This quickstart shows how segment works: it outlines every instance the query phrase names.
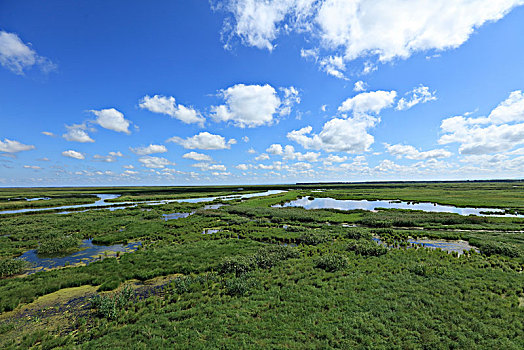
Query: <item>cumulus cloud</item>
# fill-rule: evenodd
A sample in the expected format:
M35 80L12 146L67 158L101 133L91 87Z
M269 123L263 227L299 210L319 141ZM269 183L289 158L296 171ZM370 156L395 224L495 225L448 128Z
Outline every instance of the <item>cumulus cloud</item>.
M301 51L302 56L318 58L319 63L324 58L319 58L319 51L326 52L326 57L341 56L345 62L361 58L376 58L381 62L387 62L396 59L406 59L418 52L437 52L460 47L480 27L489 22L494 22L502 18L515 7L523 4L524 0L377 0L357 0L353 1L331 0L227 0L218 7L228 12L231 16L225 20L224 30L227 40L226 47L230 46L231 38L239 37L243 44L271 51L276 47L274 43L280 34L294 32L305 34L307 40L318 47Z
M351 111L357 115L372 113L378 114L381 110L392 106L395 100L397 94L396 91L387 91L377 90L379 91L363 92L351 98L346 99L338 109L341 112Z
M201 133L185 139L178 137L173 137L167 140L167 142L173 142L179 144L187 149L199 149L210 150L229 149L231 145L236 143L236 139L231 139L226 142L226 140L223 136L212 134L208 132L201 132Z
M129 120L125 119L123 114L119 111L113 108L109 108L111 109L93 110L89 111L97 116L97 118L94 122L104 128L118 132L122 132L128 134L130 134L129 128L130 122Z
M206 163L202 162L204 163L196 163L191 165L194 167L196 167L203 171L227 171L226 166L225 166L221 164L214 164Z
M149 156L145 156L138 159L138 161L144 165L142 166L153 169L160 168L164 168L169 165L174 165L176 164L170 161L165 158L159 157Z
M417 104L436 100L435 91L431 92L428 87L421 85L406 93L406 97L402 97L398 102L396 108L398 110L405 110L409 109Z
M245 164L239 164L236 166L234 167L236 168L243 171L247 171L249 169L249 165Z
M259 156L255 157L255 160L259 161L264 160L269 160L270 158L268 154L264 153L260 154Z
M38 170L43 169L39 166L29 165L24 165L23 168L31 169L36 170Z
M355 81L353 91L358 92L366 91L367 89L367 84L361 80L356 82Z
M134 153L138 155L147 155L157 153L163 153L167 152L167 148L163 145L158 145L150 144L149 146L143 147L138 147L134 148L130 147L130 150Z
M177 105L174 97L170 96L168 97L160 95L155 95L151 97L147 95L139 101L140 108L148 110L154 113L165 114L177 119L187 124L195 123L203 126L205 119L197 110L191 107L187 107L181 104Z
M338 152L359 153L367 151L374 141L374 137L368 133L368 130L376 125L380 120L378 115L382 110L393 106L396 96L396 91L378 91L364 92L345 100L338 109L339 112L351 112L353 117L349 117L345 114L341 117L334 118L324 124L323 128L319 134L313 134L311 125L301 129L292 131L287 134L287 138L298 143L307 149L323 150L327 152Z
M283 160L293 160L313 162L319 161L320 153L311 152L303 153L299 152L295 152L294 146L288 145L284 147L279 144L273 144L266 150L269 154L282 156Z
M85 159L85 155L79 152L72 150L69 150L62 152L62 156L68 157L76 159L81 160Z
M211 107L212 117L215 121L232 122L234 126L243 128L248 127L250 128L265 125L272 125L275 121L278 115L284 116L290 114L293 104L301 102L298 96L298 91L294 87L284 88L280 88L284 96L282 101L279 97L276 90L268 84L264 85L250 85L238 84L221 91L219 95L225 100L225 104Z
M367 129L373 126L376 122L366 119L352 118L346 119L334 118L324 124L323 128L319 134L312 134L312 127L308 126L298 130L293 130L287 134L287 138L298 143L307 149L323 150L327 152L338 152L359 153L367 151L374 141L374 137L367 132Z
M95 142L89 135L87 132L87 128L85 124L74 124L70 126L66 125L67 133L63 134L62 137L68 141L84 143L93 142Z
M20 143L19 141L11 140L4 138L4 142L0 140L0 152L11 153L15 153L35 149L35 145L28 145Z
M0 31L0 64L14 73L18 75L23 75L25 70L29 69L32 67L37 67L45 73L56 69L56 65L49 60L49 59L39 55L32 49L30 44L26 44L19 38L17 34Z
M54 133L46 131L41 132L42 134L48 136L53 137L55 136Z
M509 97L492 110L488 117L477 117L457 116L444 119L441 124L441 129L443 133L439 140L440 144L460 143L459 152L462 154L484 154L508 151L519 145L524 144L524 94L519 90L510 93Z
M114 162L116 161L118 157L123 157L123 155L121 152L117 151L118 152L109 152L109 154L105 156L103 155L99 155L97 154L92 157L96 160L107 162Z
M418 160L422 160L434 158L446 158L451 157L452 153L444 149L436 149L428 151L419 151L414 147L410 145L404 145L398 144L394 145L390 145L386 143L384 145L388 153L399 158L404 157L408 159Z
M195 160L198 161L212 161L212 157L208 155L192 151L183 155L182 158Z

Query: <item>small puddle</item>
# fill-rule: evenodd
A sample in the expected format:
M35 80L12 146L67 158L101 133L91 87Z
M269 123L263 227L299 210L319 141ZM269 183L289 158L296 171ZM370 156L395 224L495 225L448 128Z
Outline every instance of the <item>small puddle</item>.
M195 213L193 212L189 212L191 213L177 213L163 214L162 216L164 221L172 220L176 219L185 218Z
M449 253L456 252L461 255L466 251L474 250L476 252L480 252L477 248L470 245L469 242L461 240L453 241L438 240L424 239L409 239L405 242L418 246L433 249L440 249ZM373 240L378 243L389 248L392 246L389 246L379 238L374 237Z
M271 207L302 207L306 209L327 209L354 210L358 209L372 211L376 210L380 208L387 209L398 209L419 210L427 212L437 212L454 213L465 216L471 215L484 216L509 217L524 217L524 215L506 214L503 209L489 208L464 208L425 202L419 203L399 201L377 200L370 201L366 200L340 200L332 198L317 198L311 199L303 197L283 204L274 205ZM489 212L491 214L485 214Z
M126 245L121 244L117 244L109 246L99 245L94 245L91 238L83 241L80 247L82 250L66 256L44 258L38 256L36 249L30 250L21 255L18 259L26 260L32 265L26 273L30 274L55 268L70 266L77 266L86 265L94 261L98 261L108 257L113 257L120 253L134 252L142 245L141 242L133 242Z

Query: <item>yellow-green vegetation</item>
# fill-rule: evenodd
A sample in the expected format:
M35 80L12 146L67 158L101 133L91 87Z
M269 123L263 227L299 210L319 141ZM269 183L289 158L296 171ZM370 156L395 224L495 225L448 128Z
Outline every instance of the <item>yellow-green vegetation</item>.
M302 196L320 196L344 199L397 199L469 206L524 209L522 182L473 183L344 184L243 187L245 191L290 190L286 193L243 200L226 201L219 209L204 209L205 203L173 203L162 205L141 205L121 210L93 210L62 215L51 213L5 216L0 221L0 271L7 271L0 280L0 347L5 348L204 348L357 348L412 349L485 348L524 349L524 217L479 217L405 210L347 211L326 209L278 208L271 206ZM69 236L73 240L92 238L94 243L107 245L141 241L143 247L132 253L113 254L85 265L40 272L21 277L7 277L20 272L9 264L24 264L15 258L30 249L41 249L46 239L65 247ZM187 190L187 196L201 197L234 191L238 186L227 187L133 188L100 188L91 193L125 194L126 200L178 198ZM408 240L419 238L429 241L454 240L475 246L479 252L467 251L460 255L413 245ZM32 195L30 190L10 189L8 195L17 197L85 194L89 189L39 189ZM162 213L193 213L187 217L164 221ZM210 227L219 231L211 234L201 234Z

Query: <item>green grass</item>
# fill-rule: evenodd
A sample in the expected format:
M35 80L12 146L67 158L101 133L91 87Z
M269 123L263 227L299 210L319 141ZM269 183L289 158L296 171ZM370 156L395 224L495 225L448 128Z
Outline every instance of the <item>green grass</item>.
M0 317L0 347L77 348L160 348L343 348L414 349L485 348L520 349L524 347L524 220L518 218L466 217L455 214L399 210L362 211L316 210L270 207L301 196L322 196L343 199L394 199L435 202L455 205L523 209L524 201L522 182L476 183L418 183L331 185L242 186L245 191L264 191L270 189L293 189L285 193L242 201L234 200L217 210L201 210L205 204L175 203L157 206L144 205L115 211L100 210L60 215L49 213L5 216L0 219L0 271L7 271L0 278L0 315L64 288L92 285L98 288L98 297L67 314L54 316L52 329L38 310L27 311L33 321L42 318L41 325L26 318ZM30 249L36 249L48 240L51 246L61 247L67 237L81 239L92 238L94 243L107 245L141 240L143 247L135 252L81 266L42 272L17 278L8 277L24 268L12 265L13 258ZM0 189L0 200L25 196L81 199L79 195L89 193L119 193L132 200L201 197L234 192L239 186L211 187L158 187L35 189ZM467 253L459 257L439 250L404 248L408 238L425 238L434 239L462 239L479 248L480 253ZM195 212L185 219L163 221L162 213ZM159 289L153 289L157 277L182 274ZM372 235L403 248L388 249L371 241ZM133 295L129 287L138 280L149 293ZM204 229L218 229L216 234L201 234ZM310 192L323 187L326 192Z

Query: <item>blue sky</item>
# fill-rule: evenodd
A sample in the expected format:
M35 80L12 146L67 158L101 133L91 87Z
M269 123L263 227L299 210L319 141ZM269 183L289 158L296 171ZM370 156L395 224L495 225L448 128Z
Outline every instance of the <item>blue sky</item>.
M117 2L97 1L19 1L0 1L0 186L287 183L310 181L431 180L466 179L522 178L524 166L524 24L524 0L416 0L360 1L328 0L269 0Z

